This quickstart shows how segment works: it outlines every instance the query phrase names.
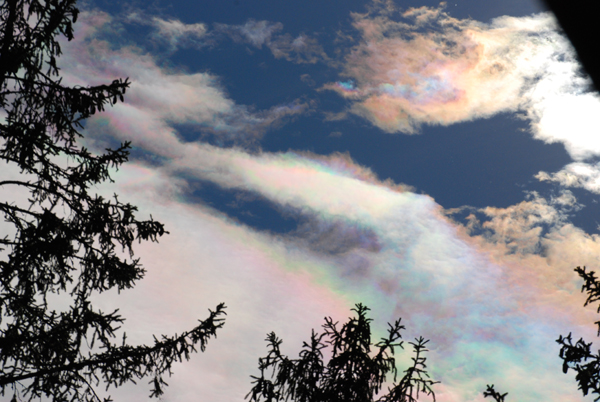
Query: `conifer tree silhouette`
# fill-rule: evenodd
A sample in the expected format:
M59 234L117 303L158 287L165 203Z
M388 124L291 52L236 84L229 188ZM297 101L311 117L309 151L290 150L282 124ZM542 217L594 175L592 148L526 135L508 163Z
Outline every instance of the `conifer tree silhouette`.
M62 51L56 36L63 35L71 41L78 12L74 0L5 0L0 3L0 198L0 211L13 233L3 233L0 239L0 395L12 394L12 401L45 398L55 401L101 401L95 390L100 383L104 386L116 386L145 377L150 377L151 396L159 396L163 391L163 374L170 374L173 362L189 358L191 352L204 349L207 342L223 324L224 304L220 305L194 328L179 335L156 337L153 345L135 346L113 338L124 320L116 311L105 313L93 307L90 296L111 289L124 290L132 287L146 272L133 254L133 241L155 241L166 232L162 224L153 220L139 220L135 217L136 207L117 199L106 199L92 192L92 187L110 179L109 170L127 162L129 142L97 156L78 144L83 120L124 99L129 80L117 79L110 84L91 87L63 86L56 62ZM49 301L54 293L69 300L69 306L58 308ZM27 191L28 201L20 204L9 198L16 191ZM18 178L6 178L1 175L10 165L22 172ZM129 254L124 257L116 253L121 249Z
M505 398L508 394L508 393L501 394L494 389L494 385L493 384L491 385L487 385L487 389L483 393L484 397L491 397L497 402L504 402Z
M570 368L576 372L576 380L578 384L578 388L584 396L591 392L597 395L595 401L600 400L600 351L593 353L591 348L592 342L587 343L581 337L574 345L571 332L566 337L561 335L556 341L561 347L559 356L563 361L562 369L565 374ZM585 265L583 268L577 267L574 269L584 281L581 291L586 292L588 296L584 306L600 301L600 283L594 271L586 271ZM600 336L600 320L594 324L598 325L598 336ZM600 312L600 305L597 311Z
M368 307L358 304L352 310L357 314L340 327L330 318L325 318L324 332L320 334L313 331L309 342L304 342L298 359L291 359L280 352L281 341L273 332L266 337L269 350L267 356L259 359L260 377L252 376L254 385L246 397L252 402L274 402L290 400L296 402L368 402L376 400L382 402L415 402L421 392L435 398L432 386L438 382L430 379L427 369L425 354L428 341L421 337L410 343L414 351L412 365L405 370L401 379L397 382L397 370L394 356L395 348L403 348L400 331L404 328L399 319L392 324L388 324L388 336L377 343L372 345L370 324L372 320L367 317ZM385 382L387 374L392 374L393 382L384 396L376 397ZM328 362L324 361L323 350L331 346L331 357Z

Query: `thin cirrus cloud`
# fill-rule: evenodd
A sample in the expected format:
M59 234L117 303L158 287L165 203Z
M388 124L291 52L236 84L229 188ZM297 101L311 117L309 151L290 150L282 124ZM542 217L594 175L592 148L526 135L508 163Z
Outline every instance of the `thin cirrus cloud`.
M83 14L79 39L63 46L65 78L72 84L99 84L118 76L130 76L133 82L127 101L90 120L85 134L101 142L102 134L135 141L135 145L161 158L161 164L146 166L140 162L128 164L115 174L116 183L102 189L109 195L116 191L140 207L141 215L150 212L173 233L157 245L143 244L137 249L149 273L137 288L117 298L106 295L98 300L107 311L117 299L127 320L128 339L151 343L151 333L180 331L205 315L205 309L225 300L229 306L227 322L217 339L189 363L176 367L166 396L175 400L241 400L250 387L250 374L256 374L257 357L265 354L263 336L274 329L285 341L284 352L294 354L326 314L343 321L353 303L362 302L372 307L376 331L381 332L387 322L403 316L407 341L420 334L431 339L428 365L435 380L441 380L437 395L440 402L482 400L481 392L491 381L518 401L581 401L571 375L562 375L555 340L560 333L594 338L595 310L581 308L584 300L571 264L598 265L600 238L573 227L566 218L569 210L578 206L569 191L550 201L536 196L508 208L487 208L470 217L466 226L457 223L430 197L413 193L408 187L378 180L374 174L345 155L318 156L307 153L249 153L239 147L223 148L200 142L185 142L177 130L177 124L195 125L221 135L243 136L254 129L259 131L307 106L299 105L274 107L260 115L226 97L213 74L168 71L157 66L153 57L133 47L114 48L94 36L111 17L102 13ZM184 197L193 178L214 183L224 188L252 192L309 221L293 233L274 235L238 223L204 205L187 203ZM345 89L357 105L366 100L368 85L357 79ZM398 27L384 18L378 25L358 15L354 21L364 21L362 30L376 39L380 24ZM442 11L412 10L417 25L445 15ZM490 111L483 100L464 100L467 109ZM449 92L444 89L431 110L444 117L442 101ZM136 400L136 392L125 388L127 399ZM500 84L483 81L481 85L491 90ZM413 129L428 122L413 120ZM400 361L408 363L409 354L401 354ZM532 17L542 31L545 24ZM460 63L454 70L469 69Z
M149 16L139 11L135 11L128 14L124 20L125 22L154 27L154 31L151 38L160 43L168 45L169 51L174 51L181 47L203 47L211 44L212 42L207 26L203 23L186 24L179 20L173 18L165 19L155 16Z
M258 48L262 48L263 45L270 43L274 35L283 29L283 24L278 22L276 23L264 20L258 21L251 19L242 25L215 24L215 31L227 34L230 38L239 43L248 43Z
M283 24L279 22L275 23L263 20L261 21L250 19L245 24L241 25L215 24L215 31L219 33L226 34L236 42L250 44L260 49L264 45L270 49L274 57L297 63L305 63L312 64L329 59L323 49L315 38L305 34L301 34L295 37L287 33L282 34L278 33L283 29Z
M283 23L249 19L246 23L237 25L216 23L211 31L205 23L196 23L188 24L173 18L165 19L154 16L148 16L141 12L137 11L128 14L124 21L128 23L150 26L155 29L150 37L155 43L166 44L171 53L180 48L201 48L209 46L214 46L226 36L237 43L250 45L260 49L265 46L270 50L275 58L301 64L305 63L312 64L329 59L315 37L302 33L295 37L287 33L282 33Z

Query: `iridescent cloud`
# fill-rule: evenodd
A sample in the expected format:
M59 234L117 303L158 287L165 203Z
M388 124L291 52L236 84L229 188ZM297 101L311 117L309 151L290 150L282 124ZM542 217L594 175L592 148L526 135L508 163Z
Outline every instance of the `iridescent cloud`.
M400 15L393 13L389 7L373 7L369 13L353 14L354 26L360 34L360 42L346 57L343 75L346 79L326 86L352 101L351 110L387 132L418 133L421 125L446 125L486 117L503 112L520 112L531 121L531 129L535 137L548 142L562 142L575 160L600 153L598 129L591 119L600 112L600 102L597 94L589 92L589 81L582 77L572 49L567 40L558 33L554 19L548 13L524 17L499 17L487 24L471 20L454 19L442 7L435 9L425 7L409 9Z
M372 306L379 323L401 316L405 319L409 336L420 334L432 339L430 364L433 374L444 382L444 401L471 400L492 380L522 400L552 399L577 400L570 378L553 369L561 365L557 355L547 352L555 347L554 338L570 331L593 339L595 312L582 308L583 298L579 291L579 282L571 269L574 264L598 265L599 237L587 235L566 222L561 208L575 206L575 200L568 192L550 202L537 197L507 209L488 208L483 211L488 219L465 228L448 220L442 208L430 198L379 182L368 170L356 165L347 157L324 158L291 153L250 155L240 149L224 149L196 143L181 145L180 152L159 170L168 177L197 177L227 187L252 191L281 205L312 217L324 228L326 248L315 248L309 236L296 233L278 238L269 237L245 227L246 236L267 239L269 243L282 245L316 286L324 284L346 302L364 302ZM537 373L526 381L516 382L513 376ZM227 253L232 257L245 252L233 246ZM485 229L483 236L471 231L477 224ZM236 288L235 294L254 291L249 288ZM275 314L280 304L276 300L270 310ZM224 227L237 226L222 217ZM335 238L326 238L329 230L335 230ZM178 211L182 207L172 207L164 211ZM544 225L550 228L545 234L540 228ZM538 244L545 250L540 255Z
M576 203L569 193L551 201L535 197L507 209L489 208L482 211L488 218L467 228L452 222L431 198L378 182L367 171L345 159L324 159L298 154L270 154L250 155L240 150L215 148L204 144L184 144L182 154L160 169L140 168L139 174L129 169L118 173L119 191L166 221L177 235L164 240L160 247L143 247L143 257L151 274L147 285L142 285L139 295L160 293L159 317L179 310L173 319L199 313L195 307L188 312L189 306L205 306L223 299L240 310L229 317L233 329L212 346L226 355L208 354L196 357L192 368L201 378L214 377L217 385L196 384L201 390L232 401L244 387L226 390L226 383L243 384L261 352L260 331L276 330L286 341L289 353L295 353L310 329L321 324L318 314L331 314L337 319L345 319L343 308L361 300L372 308L380 332L384 322L400 316L404 319L407 337L422 335L432 340L429 365L435 378L444 381L440 401L476 400L486 383L493 382L519 400L580 400L570 377L561 374L555 338L570 331L593 340L596 315L593 309L584 309L577 278L572 271L573 264L597 265L600 248L599 236L589 236L566 222L562 210ZM200 205L186 205L178 201L178 193L185 192L185 181L176 181L182 171L230 188L244 188L311 216L323 229L311 230L327 242L325 249L315 248L309 236L298 234L276 236L256 232ZM141 297L131 308L134 315L155 305ZM302 304L319 313L298 321ZM161 264L178 268L160 271ZM545 233L537 229L544 225L551 228ZM327 313L327 302L337 306ZM538 254L538 244L545 250ZM169 297L169 289L177 294ZM333 230L335 237L326 237Z

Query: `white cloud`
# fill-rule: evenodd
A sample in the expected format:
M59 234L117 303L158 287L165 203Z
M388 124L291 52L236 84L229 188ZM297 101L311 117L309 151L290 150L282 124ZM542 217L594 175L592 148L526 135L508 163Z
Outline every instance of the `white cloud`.
M535 176L538 180L556 182L565 187L576 187L583 188L594 193L600 194L600 163L596 164L590 164L582 162L574 162L566 166L558 172L554 173L540 172Z

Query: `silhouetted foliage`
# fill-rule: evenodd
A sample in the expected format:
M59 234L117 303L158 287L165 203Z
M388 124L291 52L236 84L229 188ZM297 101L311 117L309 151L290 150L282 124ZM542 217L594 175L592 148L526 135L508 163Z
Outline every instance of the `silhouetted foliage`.
M340 327L330 318L325 318L324 333L318 334L313 330L309 343L304 342L298 359L291 359L281 354L280 349L281 341L274 333L270 333L267 337L269 351L266 357L259 358L260 377L252 376L254 387L245 397L255 402L264 401L269 402L291 400L297 402L365 402L374 401L386 380L388 374L393 374L393 383L386 394L376 400L382 402L415 402L421 392L430 395L435 401L435 395L431 387L437 382L430 379L426 369L426 358L422 355L427 351L426 347L427 341L421 337L410 343L415 354L412 358L412 365L406 369L400 381L396 382L398 373L394 356L395 347L403 348L400 331L404 328L400 319L393 324L388 324L388 336L373 345L371 341L371 319L367 317L368 308L358 303L352 311L356 311L356 317L352 317ZM323 350L331 346L331 358L325 364ZM267 372L271 372L270 379L266 378Z
M576 372L576 380L578 383L578 387L582 392L584 396L590 393L598 395L594 401L600 400L600 351L594 354L591 349L592 343L587 343L581 337L574 345L571 333L565 337L560 336L556 342L561 345L559 356L563 361L562 371L566 374L570 368ZM578 267L574 269L584 281L582 288L582 292L587 292L588 298L583 306L600 301L600 284L596 276L594 271L587 272L585 267ZM600 321L598 321L598 334L600 337ZM600 305L597 311L600 312Z
M93 388L102 382L107 388L150 375L153 396L161 395L164 383L162 375L170 372L173 362L188 358L191 352L204 349L207 341L223 324L224 305L220 305L193 329L176 336L156 338L152 346L130 346L124 339L115 343L115 333L124 320L116 311L105 313L93 307L89 298L94 294L115 288L119 291L132 287L146 272L133 254L132 246L135 240L155 241L166 232L162 224L153 220L139 220L135 218L136 207L116 198L106 199L91 191L92 187L110 180L109 169L118 167L128 159L129 142L97 156L77 144L83 120L122 100L130 82L119 79L110 84L91 87L69 87L62 85L56 62L62 51L56 37L61 34L71 41L78 12L74 0L3 0L0 6L0 171L17 170L22 173L15 178L0 178L0 210L6 221L0 241L0 395L11 392L14 400L46 397L56 401L100 401ZM19 191L28 193L27 200L21 204L6 198ZM120 249L126 252L124 257L117 254Z
M487 385L487 389L483 393L484 397L488 397L489 396L493 398L496 402L504 402L505 398L508 394L508 393L501 394L494 389L494 385L493 384L491 385Z

